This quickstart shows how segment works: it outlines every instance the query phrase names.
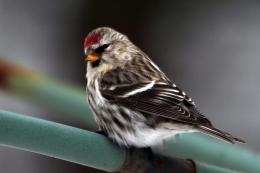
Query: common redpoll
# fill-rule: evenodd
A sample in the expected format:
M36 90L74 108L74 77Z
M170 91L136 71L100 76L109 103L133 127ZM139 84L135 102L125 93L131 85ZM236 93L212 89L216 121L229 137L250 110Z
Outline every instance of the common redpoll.
M216 129L208 119L197 110L196 106L190 97L189 97L172 82L149 57L130 41L128 37L108 27L102 27L94 30L89 33L85 40L84 47L87 62L87 71L86 75L88 100L90 108L100 129L112 139L118 143L125 146L146 147L152 146L162 141L162 139L182 133L202 132L214 136L232 143L237 142L244 142L223 131Z

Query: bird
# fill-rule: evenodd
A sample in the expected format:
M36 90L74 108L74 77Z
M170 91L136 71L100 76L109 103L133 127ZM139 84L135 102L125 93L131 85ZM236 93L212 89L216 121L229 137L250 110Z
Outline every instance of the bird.
M191 133L198 132L206 134L231 143L241 142L244 143L242 139L237 138L226 132L215 128L209 119L199 111L194 101L171 80L165 74L152 60L125 35L109 27L100 27L89 32L84 41L84 47L85 59L87 62L87 70L86 74L87 84L86 88L88 105L97 123L100 132L101 132L120 145L128 147L135 147L142 148L154 146L159 144L165 139L184 133Z

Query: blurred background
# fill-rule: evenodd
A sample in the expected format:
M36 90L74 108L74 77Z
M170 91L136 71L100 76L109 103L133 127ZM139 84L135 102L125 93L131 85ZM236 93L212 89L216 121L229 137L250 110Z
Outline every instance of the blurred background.
M52 78L77 86L84 90L86 83L85 75L86 69L83 50L83 41L88 32L99 26L110 26L125 34L142 49L160 66L162 70L195 100L201 111L210 118L215 126L247 141L246 147L250 148L257 152L260 152L260 140L258 136L260 131L260 67L260 2L254 1L164 1L156 1L150 2L138 1L64 0L45 1L41 0L36 1L30 0L0 0L0 58L5 60L42 73ZM71 172L95 172L95 170L67 162L0 146L0 169L6 173L31 173L36 172L40 173ZM38 105L18 97L11 93L0 90L0 108L6 110L35 116L50 120L75 126L85 126L78 122L58 115Z

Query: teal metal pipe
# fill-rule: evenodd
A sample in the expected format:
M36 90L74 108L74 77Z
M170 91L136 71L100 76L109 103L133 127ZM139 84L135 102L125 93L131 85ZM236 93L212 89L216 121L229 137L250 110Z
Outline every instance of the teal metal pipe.
M195 168L197 173L205 173L206 171L212 173L223 173L222 169L217 169L213 166L200 164L195 162L196 168L193 165L190 160L172 159L168 159L164 157L163 162L156 159L161 160L161 156L155 156L153 162L149 161L148 156L143 151L135 150L133 152L119 147L103 136L98 134L73 127L35 118L15 113L0 110L0 145L15 148L32 152L72 162L103 170L110 172L119 171L121 170L130 173L143 173L147 172L154 173L162 173L160 172L168 173L175 172L176 169L183 173L195 173ZM226 169L226 173L236 173L234 172Z
M227 169L220 167L215 166L213 165L209 165L209 164L196 161L195 160L196 168L196 172L203 173L243 173L241 172L236 171L228 169Z
M168 140L163 141L162 145L156 147L154 150L159 153L166 156L171 157L177 157L186 159L190 159L204 163L228 169L233 170L249 173L260 173L260 156L250 151L245 149L219 140L212 137L197 133L187 133L185 134L177 135L175 138Z
M11 76L7 79L6 84L11 91L17 93L38 103L51 109L60 114L69 116L83 121L89 129L97 129L97 126L93 117L88 108L85 91L78 88L74 87L65 86L59 83L43 78L37 76L36 78L29 77L25 75L17 76Z
M124 162L126 155L126 149L120 148L113 144L105 137L92 132L52 122L18 114L4 111L0 111L0 145L16 148L52 157L57 158L84 165L112 172L120 169Z
M40 74L24 68L4 61L0 59L0 87L18 95L21 95L32 100L37 103L64 116L69 116L72 118L80 120L84 122L89 129L97 129L97 126L88 108L86 98L85 89L72 86L65 85L59 82L56 82L47 78Z

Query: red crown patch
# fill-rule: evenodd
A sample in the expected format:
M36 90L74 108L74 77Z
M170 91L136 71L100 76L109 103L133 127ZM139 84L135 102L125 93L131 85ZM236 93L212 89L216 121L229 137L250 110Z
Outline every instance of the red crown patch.
M84 48L88 48L90 46L99 42L100 40L100 36L96 34L92 34L90 35L85 38L84 47Z

